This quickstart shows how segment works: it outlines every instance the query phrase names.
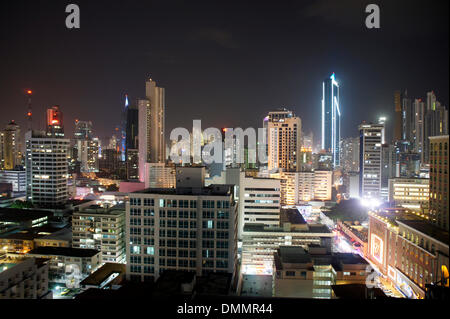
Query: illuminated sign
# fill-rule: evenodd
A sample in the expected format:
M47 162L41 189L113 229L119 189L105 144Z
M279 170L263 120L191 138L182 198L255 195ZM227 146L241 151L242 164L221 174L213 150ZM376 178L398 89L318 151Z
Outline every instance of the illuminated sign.
M388 274L389 278L393 280L395 283L396 281L396 276L397 272L394 268L389 265L388 268Z
M371 234L371 253L374 258L380 263L382 264L383 262L383 240L379 237L377 235Z

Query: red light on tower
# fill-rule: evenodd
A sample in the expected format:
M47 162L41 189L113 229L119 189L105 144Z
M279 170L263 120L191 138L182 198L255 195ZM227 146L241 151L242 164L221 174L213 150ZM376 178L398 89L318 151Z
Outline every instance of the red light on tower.
M27 94L31 95L32 93L32 91L31 90L27 90Z

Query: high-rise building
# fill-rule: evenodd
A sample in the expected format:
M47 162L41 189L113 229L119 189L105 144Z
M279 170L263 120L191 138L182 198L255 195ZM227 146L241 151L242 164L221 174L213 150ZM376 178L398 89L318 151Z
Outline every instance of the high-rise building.
M359 125L360 139L360 167L359 171L360 175L360 180L359 184L360 190L360 198L380 199L381 193L382 154L382 130L384 129L384 125L380 124L366 124L364 123Z
M295 116L292 112L285 109L282 109L278 111L269 112L267 124L268 156L268 167L269 171L276 169L281 169L289 171L296 171L300 170L301 150L301 121L300 117Z
M138 180L139 178L139 166L138 168L139 162L139 153L138 149L127 149L127 158L126 162L127 172L127 180Z
M430 137L430 152L429 156L430 160L430 201L429 205L431 222L439 227L445 229L448 233L449 229L449 176L448 172L449 164L449 135L441 136Z
M281 181L281 205L296 205L302 202L306 202L315 200L318 201L327 201L332 199L332 171L314 170L316 171L298 172L281 172L279 177Z
M393 141L397 141L402 139L402 95L400 91L396 91L394 94L394 109L395 113L394 122L394 132Z
M397 207L402 207L422 213L424 210L428 210L429 192L429 179L421 179L417 178L413 179L405 178L394 178L389 180L389 202L391 202Z
M27 198L37 205L43 207L52 207L64 205L68 198L68 153L70 141L61 137L64 133L60 132L54 137L49 136L43 132L37 131L30 131L26 133L26 161L27 183Z
M245 224L263 224L267 226L271 226L278 225L280 221L280 188L281 188L279 179L268 178L250 177L245 176L245 172L240 172L239 216L238 229L238 238L241 239L243 230Z
M125 208L123 204L111 208L91 207L73 213L72 222L72 248L96 249L100 252L100 262L104 263L108 262L119 263L125 263L126 259L125 252Z
M1 168L9 170L14 169L18 165L22 165L22 153L21 146L22 148L20 129L19 125L14 122L16 121L11 121L2 132L2 140L0 146L1 149L0 154L2 155L0 159L3 167L0 167Z
M166 150L165 139L165 89L157 86L155 81L149 79L146 83L146 98L138 100L139 136L138 140L139 146L139 178L141 182L145 182L145 163L164 163L166 158L165 155Z
M99 171L99 138L93 138L92 126L92 122L88 121L83 121L75 120L75 126L74 139L76 151L76 158L80 165L80 172L84 173L95 172Z
M63 115L58 105L56 105L46 110L48 111L47 112L47 136L50 137L64 137Z
M211 185L207 187L198 187L204 180L204 167L190 169L195 171L184 174L184 168L177 168L177 183L177 187L170 189L148 189L130 193L130 199L126 206L126 254L127 258L126 275L128 280L143 281L152 281L158 278L164 270L175 270L192 271L199 275L209 272L226 272L235 275L237 263L237 206L233 198L233 185ZM193 181L192 187L187 186ZM178 171L182 176L178 178Z
M332 154L333 158L332 162L334 167L340 166L340 126L341 116L339 94L339 85L335 78L334 72L330 77L324 80L323 85L322 110L322 144L321 148Z
M424 124L424 138L423 161L425 163L429 163L430 147L430 142L429 137L436 136L444 135L448 135L449 131L448 130L448 111L445 106L441 105L440 102L436 101L436 97L433 92L427 92L427 110L425 115Z

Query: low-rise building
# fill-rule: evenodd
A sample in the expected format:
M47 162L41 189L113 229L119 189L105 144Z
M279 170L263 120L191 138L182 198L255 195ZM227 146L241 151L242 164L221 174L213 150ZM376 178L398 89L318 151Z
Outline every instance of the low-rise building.
M48 288L48 273L49 269L48 260L39 258L17 258L13 259L8 258L4 259L0 259L0 299L52 299L52 292Z

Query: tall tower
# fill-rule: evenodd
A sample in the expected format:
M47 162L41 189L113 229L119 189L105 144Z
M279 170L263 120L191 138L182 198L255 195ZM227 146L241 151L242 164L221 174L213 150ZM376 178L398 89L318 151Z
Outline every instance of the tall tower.
M155 81L149 79L146 83L146 98L138 100L139 136L138 140L139 146L139 177L141 182L145 182L145 163L165 163L165 150L166 152L165 141L165 89L157 86Z
M398 141L402 139L402 95L400 91L395 91L394 96L394 109L395 113L394 124L394 141Z
M332 159L333 167L340 166L340 118L341 116L339 100L339 85L335 78L334 72L330 77L324 80L323 85L322 112L322 141L321 148L326 151L332 154Z
M267 123L268 156L268 167L269 171L276 169L282 169L286 171L299 171L301 166L301 132L302 130L300 117L295 116L292 112L285 109L282 109L277 111L269 112Z

